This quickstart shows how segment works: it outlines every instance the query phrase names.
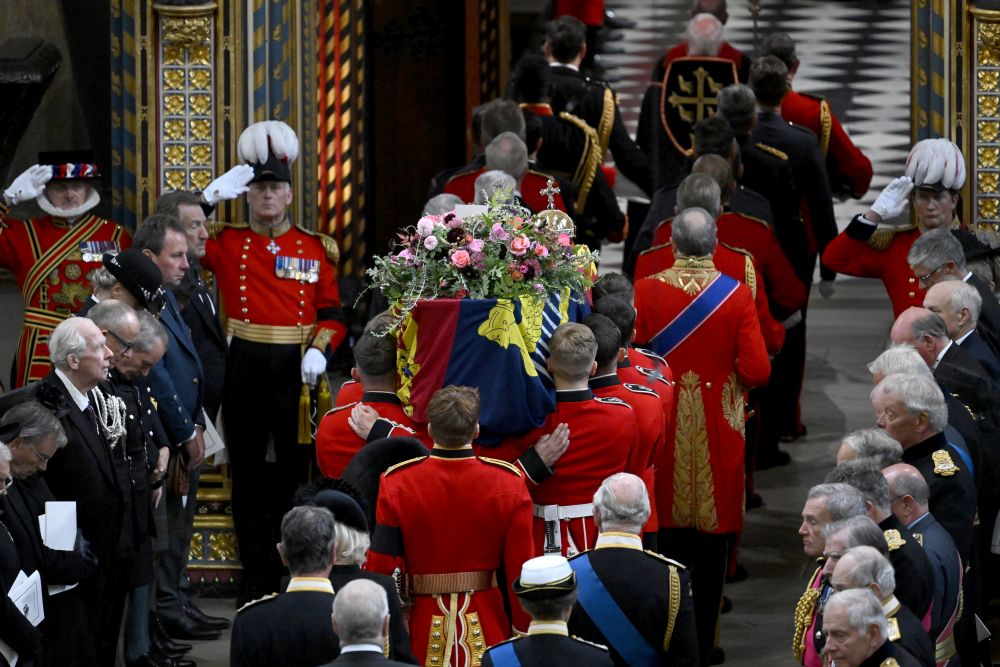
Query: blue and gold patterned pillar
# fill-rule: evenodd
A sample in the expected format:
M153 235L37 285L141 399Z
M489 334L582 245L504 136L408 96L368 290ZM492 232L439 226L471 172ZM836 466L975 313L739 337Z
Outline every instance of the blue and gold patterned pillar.
M962 0L912 0L911 11L913 42L911 46L912 61L911 74L912 107L911 134L914 143L925 138L940 137L952 138L952 96L953 66L950 49L956 42L953 36L952 16L956 15L955 3Z

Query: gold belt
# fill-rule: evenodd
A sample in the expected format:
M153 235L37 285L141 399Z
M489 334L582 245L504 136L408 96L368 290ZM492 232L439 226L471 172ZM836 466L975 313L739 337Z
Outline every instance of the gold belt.
M255 324L243 322L238 320L230 319L227 323L227 333L238 338L253 342L269 344L303 344L308 342L314 328L313 324L302 326L287 326Z
M436 574L409 575L411 592L415 594L430 594L437 595L481 591L496 587L497 583L495 571L473 571L467 572Z

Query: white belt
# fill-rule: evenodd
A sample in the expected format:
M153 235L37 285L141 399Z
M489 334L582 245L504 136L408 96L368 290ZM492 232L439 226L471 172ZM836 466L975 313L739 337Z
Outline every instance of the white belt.
M545 521L545 553L562 553L561 527L560 522L573 519L591 517L593 513L593 503L584 503L573 505L542 505L534 504L533 515ZM576 554L578 550L570 538L570 551Z

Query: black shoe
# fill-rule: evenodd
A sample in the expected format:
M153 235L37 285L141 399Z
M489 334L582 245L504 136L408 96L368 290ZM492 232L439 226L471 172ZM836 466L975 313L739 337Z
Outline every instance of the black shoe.
M708 665L717 665L725 663L725 654L721 647L714 647L709 654L708 661Z
M150 614L149 619L149 630L151 645L154 652L174 658L179 657L192 650L192 645L173 641L166 632L161 623L159 618L154 614Z
M720 610L720 614L726 614L732 611L733 607L732 600L727 596L723 596Z
M750 510L762 507L765 504L761 495L757 493L751 493L746 496L745 505L746 509Z
M805 426L802 426L798 432L790 434L784 434L779 437L779 440L784 443L788 443L793 442L807 435L807 430Z
M212 628L194 619L187 615L183 615L178 618L174 618L160 615L160 619L164 629L171 638L189 640L214 640L219 638L221 633L218 629Z
M149 654L145 655L134 661L126 661L126 667L196 667L196 663L190 660L173 658L167 655L152 652Z
M734 583L746 580L750 575L744 566L737 564L734 569L734 573L731 575L727 575L725 579L726 583Z
M791 461L790 455L786 452L779 450L772 455L765 457L758 457L756 464L756 470L763 470L788 465Z
M206 614L192 603L189 602L183 606L184 612L190 617L196 621L208 627L219 630L227 630L230 626L230 622L227 618L211 616Z
M636 22L618 15L612 10L605 10L603 27L611 29L628 29L636 27Z

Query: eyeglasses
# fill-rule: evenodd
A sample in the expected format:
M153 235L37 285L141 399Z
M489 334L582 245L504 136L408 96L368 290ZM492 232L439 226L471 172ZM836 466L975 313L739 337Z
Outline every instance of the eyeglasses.
M943 268L944 268L945 264L941 264L927 274L917 276L918 280L920 284L926 284L929 279L937 273Z
M122 347L122 354L126 353L133 349L134 343L124 339L118 334L112 330L108 329L107 333L116 339Z
M13 486L14 482L14 477L8 475L3 478L4 485L2 489L0 489L0 496L6 496L9 488Z
M51 456L48 456L40 453L31 445L27 443L24 443L35 455L42 464L47 464L51 460Z

